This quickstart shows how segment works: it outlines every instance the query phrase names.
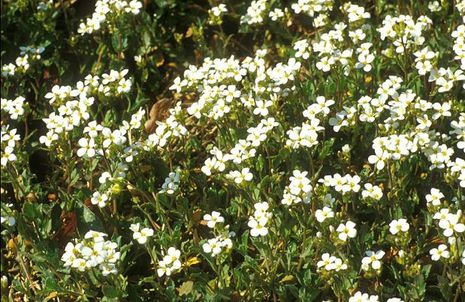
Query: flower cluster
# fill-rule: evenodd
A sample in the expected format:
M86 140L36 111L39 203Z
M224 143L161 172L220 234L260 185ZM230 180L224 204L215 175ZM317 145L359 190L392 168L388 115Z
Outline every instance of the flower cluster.
M352 2L346 2L348 3L344 3L340 10L345 13L347 15L349 23L353 23L363 19L369 19L371 16L369 12L366 12L364 7L357 5L350 3Z
M162 186L161 192L167 193L167 194L171 195L175 193L178 190L180 182L180 176L179 171L175 171L169 173L168 177L166 177Z
M272 216L272 213L268 211L269 207L268 202L260 202L254 204L255 210L253 216L249 217L248 226L251 228L250 235L254 237L261 236L266 236L268 233L267 223L268 224L269 220Z
M8 64L2 65L1 72L2 77L13 76L18 73L22 74L26 72L30 68L30 64L37 61L41 60L41 54L46 48L42 46L36 48L28 46L26 47L20 47L21 53L20 51L20 55L16 58L14 63L10 63Z
M328 187L332 187L338 192L345 194L349 192L353 192L355 193L359 192L361 188L360 183L361 179L358 175L352 176L349 174L342 176L338 173L331 175L325 175L324 178L317 180L321 183Z
M256 148L268 138L267 134L275 127L279 125L274 118L270 118L266 119L262 119L260 123L255 127L251 127L246 130L248 134L245 140L241 138L230 151L230 152L224 155L222 151L215 147L209 152L214 156L206 159L204 165L201 169L203 173L209 176L215 171L222 172L225 170L227 162L232 162L236 164L239 164L246 160L255 156L256 154ZM249 168L245 168L240 171L233 171L229 173L227 177L234 179L235 183L240 183L244 180L249 181L253 178Z
M293 3L291 6L292 10L297 14L303 13L309 15L310 17L314 17L317 12L321 15L319 16L325 16L325 13L332 10L333 6L333 1L331 0L298 0L297 3Z
M384 251L380 250L376 251L378 252L371 251L367 251L365 252L366 256L362 260L362 269L367 272L371 268L374 270L379 270L381 267L382 263L380 260L384 257L385 253Z
M169 142L171 138L179 138L187 135L188 131L186 127L181 123L179 121L179 117L182 113L180 103L179 103L173 108L169 109L169 116L164 122L156 121L156 127L155 132L149 135L144 143L144 149L149 150L157 149L161 149L166 146Z
M216 289L251 300L273 300L272 293L262 289L273 289L282 300L326 299L399 302L403 300L453 300L465 259L465 218L463 214L465 179L465 119L463 96L465 85L465 1L401 1L397 4L376 1L364 7L362 1L309 0L277 1L260 0L199 3L193 5L203 13L194 23L184 10L192 4L177 1L97 0L94 14L79 25L80 42L91 39L90 32L109 31L109 35L95 36L96 54L84 43L76 43L74 31L67 41L73 46L73 56L89 55L89 59L76 64L85 75L89 66L95 72L68 86L58 51L50 51L56 60L41 60L42 48L23 48L16 62L2 66L2 91L9 95L1 100L1 170L9 191L6 198L19 201L2 207L1 223L6 226L7 266L23 257L33 265L32 283L44 281L41 276L47 276L28 254L17 255L26 248L40 254L40 245L27 238L41 239L53 233L59 243L73 225L73 214L84 229L107 223L113 234L125 234L129 237L106 242L104 233L89 231L83 239L69 242L61 259L70 270L90 271L90 278L123 272L122 278L108 278L101 292L92 291L86 299L97 299L128 288L141 295L143 300L162 300L177 293L185 299L211 300ZM67 299L85 299L79 287L62 280L56 290ZM69 8L54 1L41 4L33 14L61 14ZM150 266L142 254L150 257L160 279L140 275L137 269ZM51 171L39 172L33 161L43 153L50 158ZM44 61L44 70L15 79L10 76L30 69L37 60ZM194 45L195 66L183 61L190 52L185 46ZM143 85L157 79L172 79L168 90L163 82L150 87ZM77 24L73 13L65 16L66 26ZM46 131L34 125L35 119L43 120ZM233 20L240 20L239 33L234 33ZM49 230L61 221L64 231ZM17 280L29 280L20 269ZM176 31L184 24L190 26L185 33ZM149 99L159 100L147 111ZM438 272L443 272L438 284L433 283ZM47 35L30 35L51 42ZM53 263L53 253L48 253L46 261ZM213 57L219 53L228 53L230 57ZM114 44L125 44L122 52ZM180 271L179 278L167 279ZM54 30L55 23L43 25ZM94 54L99 63L91 65ZM318 278L307 277L317 271ZM39 284L43 295L47 287ZM179 67L186 69L176 76ZM178 22L179 12L185 20Z
M221 236L216 237L211 239L208 239L207 242L202 245L203 251L208 254L211 254L212 258L218 255L225 249L231 249L233 245L231 240L230 238L226 238L222 236Z
M284 189L283 198L281 201L282 204L290 206L290 205L300 203L300 202L309 203L312 192L313 187L310 183L310 180L306 177L308 174L307 170L302 172L298 170L293 170L293 176L290 177L290 184Z
M346 263L344 263L342 259L338 258L335 256L333 256L328 253L324 253L321 258L321 260L317 262L317 266L318 270L324 269L326 271L334 271L338 272L342 270L347 270L348 267Z
M12 100L10 100L2 98L1 101L1 110L7 113L10 119L15 120L17 120L19 116L20 116L24 115L25 111L25 98L21 96L20 96Z
M297 126L287 131L287 134L289 138L286 142L286 145L292 147L290 148L296 149L302 146L305 147L311 147L318 144L318 131L324 130L324 127L319 126L320 120L316 118L310 120L310 122L304 122L301 126Z
M266 0L254 0L247 9L247 13L245 15L241 16L241 24L245 23L251 25L255 24L259 24L263 22L264 13L267 8L267 4Z
M141 230L140 223L135 223L137 224L132 224L130 225L130 229L133 233L133 239L138 241L139 244L144 244L147 242L148 238L153 236L154 232L153 229L149 228L142 228Z
M208 23L212 25L218 25L222 24L222 16L226 13L228 12L227 8L225 4L220 4L217 6L213 7L208 11L209 15L209 18Z
M465 224L461 223L462 211L460 210L455 214L449 212L449 209L443 208L438 212L434 214L433 218L439 221L439 226L443 231L443 235L446 237L452 237L456 236L460 233L465 232Z
M78 33L82 35L90 34L101 29L110 20L122 14L131 14L138 15L142 6L142 2L135 0L98 0L95 5L95 10L91 18L87 18L86 22L82 22L79 26Z
M4 167L10 162L13 162L17 160L17 156L15 154L15 150L17 143L21 138L19 134L17 134L17 129L11 129L10 131L8 126L2 126L0 132L2 152L1 153L1 166Z
M303 111L303 116L309 120L304 122L299 126L295 127L287 131L288 138L286 141L286 146L289 146L294 149L300 148L302 146L307 147L311 147L318 144L318 131L324 130L324 127L320 126L320 120L318 117L322 118L328 115L330 111L329 107L335 103L333 100L326 100L324 96L319 96L316 98L316 102L307 107L307 109Z
M202 246L203 251L208 254L211 254L212 257L215 257L221 253L226 250L230 250L233 246L232 240L229 238L234 236L236 234L233 232L229 232L229 225L223 226L224 221L224 217L220 213L213 210L211 214L206 214L203 216L204 220L209 228L212 229L215 234L215 237L207 240Z
M65 252L61 258L64 263L64 266L72 268L82 272L94 268L98 268L104 276L111 274L117 274L116 265L120 258L120 254L117 250L118 245L114 242L103 239L108 235L104 233L93 231L88 231L85 235L83 240L80 241L76 240L67 244L65 248Z
M180 270L182 265L180 260L181 251L173 247L171 247L167 250L167 254L162 257L162 261L161 259L158 264L157 273L159 277L162 277L163 275L170 276Z
M389 15L384 18L381 27L376 30L380 33L380 37L382 41L389 40L395 48L395 52L401 54L415 46L423 45L425 41L425 37L423 37L423 32L431 26L432 20L425 16L421 16L415 21L410 15L400 15L396 17Z
M128 92L131 87L131 80L124 78L128 71L127 69L120 72L113 70L108 74L104 73L101 78L97 76L87 75L84 82L79 81L74 89L70 86L61 86L55 85L45 96L54 107L58 110L51 113L48 117L43 119L46 125L49 130L46 135L40 137L40 142L46 146L49 147L62 136L74 129L90 118L90 110L95 101L94 95L101 94L106 97L119 95ZM96 137L101 138L107 149L111 143L122 144L126 141L124 137L129 127L123 125L117 130L111 131L110 129L96 123L96 121L91 121L88 125L88 130L83 132L87 133L88 137L81 138L78 142L80 148L78 152L78 156L82 156L86 155L92 158L95 154ZM104 136L99 136L100 132Z
M434 64L433 60L438 56L438 53L434 52L429 49L429 47L426 47L414 53L416 65L415 66L417 69L419 74L422 75L426 75L426 73L430 72L433 70Z

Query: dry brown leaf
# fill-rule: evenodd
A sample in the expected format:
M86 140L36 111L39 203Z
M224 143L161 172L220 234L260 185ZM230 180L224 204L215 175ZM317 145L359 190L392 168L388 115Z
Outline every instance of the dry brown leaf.
M60 218L62 225L59 231L55 234L54 238L59 241L62 242L66 241L74 235L76 231L77 227L77 217L76 213L72 212L68 212L62 211Z
M152 133L155 131L156 127L156 122L158 121L162 121L167 118L169 113L169 109L172 105L172 101L171 100L167 98L163 98L163 99L158 100L152 107L149 113L149 118L145 123L145 129L148 133Z

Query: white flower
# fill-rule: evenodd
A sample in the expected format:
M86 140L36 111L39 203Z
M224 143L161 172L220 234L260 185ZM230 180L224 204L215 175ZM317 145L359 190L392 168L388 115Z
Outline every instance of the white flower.
M125 11L136 15L139 14L140 10L141 9L143 5L140 1L134 0L133 0L129 3L128 7L126 7Z
M379 301L379 297L376 295L370 295L366 293L363 293L363 294L359 291L349 298L349 302L377 302Z
M264 236L268 234L268 229L266 226L268 219L264 218L262 218L257 220L254 218L250 218L248 225L251 229L250 234L254 237L260 236Z
M437 247L439 248L434 248L429 251L431 258L433 261L437 261L440 260L441 257L446 259L450 257L450 254L448 250L447 251L447 246L444 244L442 244Z
M465 232L465 226L463 223L459 223L459 221L461 214L461 210L456 213L458 214L448 213L445 219L441 219L438 226L444 230L443 234L445 235L443 236L449 237L453 236L454 232L461 233ZM435 214L435 216L433 218L437 216Z
M331 255L328 253L324 253L322 256L322 260L321 260L317 262L317 267L319 271L322 267L323 268L328 271L335 270L335 271L346 270L347 268L347 264L342 261L342 259L336 257Z
M78 258L74 259L71 266L74 268L75 268L82 272L86 270L87 268L87 264L86 260L85 260L81 258Z
M207 242L202 245L202 247L205 253L209 253L213 257L214 257L219 254L224 250L222 249L228 249L232 248L232 242L230 238L226 238L221 236L219 236L208 240Z
M1 224L2 224L6 222L9 227L10 225L10 227L15 225L16 223L16 219L14 217L10 216L5 217L1 216Z
M228 178L233 179L236 184L240 184L244 181L251 181L253 177L253 174L251 173L249 168L244 168L240 171L236 171L238 170L232 171L225 176Z
M441 10L441 6L439 2L440 1L433 1L428 4L428 9L432 12L437 12Z
M298 170L294 170L293 172L293 176L290 177L290 183L289 187L290 193L294 195L298 195L302 193L302 192L307 193L311 191L312 189L312 185L311 187L310 180L305 176L309 174L306 170L302 172Z
M375 149L375 155L370 155L368 158L369 163L371 164L375 164L377 169L380 170L384 169L385 165L385 159L387 159L387 153L380 149Z
M333 57L332 57L324 56L326 57L322 57L319 62L316 63L316 68L324 72L329 72L331 69L331 64L332 66L335 62Z
M10 146L6 146L3 151L1 157L1 166L6 166L8 162L16 161L17 159L16 155L12 152L14 152L14 149Z
M179 188L180 180L180 175L178 171L174 171L176 172L170 172L168 176L169 177L166 177L162 186L161 192L164 192L170 195L174 194L178 189Z
M170 247L167 252L167 255L164 256L162 260L159 261L159 266L157 270L157 273L159 277L161 277L166 274L168 276L177 271L181 268L181 263L179 259L180 257L180 251L173 247Z
M58 136L53 130L49 130L46 134L45 136L41 136L39 139L39 141L40 143L45 145L46 147L50 147L53 142L57 140L58 140Z
M328 253L324 253L322 256L322 260L318 261L317 263L317 267L319 268L323 267L327 269L328 265L329 265L335 261L336 257L332 256Z
M408 224L406 219L401 219L397 220L393 220L389 225L390 227L389 231L390 229L391 234L395 235L396 234L401 231L403 232L407 232L408 231L410 226Z
M222 249L222 247L218 241L218 239L216 238L212 238L207 241L207 243L203 243L202 247L205 253L211 253L212 255L212 257L214 257L220 253Z
M326 206L322 208L324 209L319 209L315 212L315 216L318 222L322 222L328 218L330 218L334 217L334 213L331 208L330 208Z
M256 107L253 111L253 114L258 115L267 116L269 112L268 108L273 105L273 102L269 100L267 101L266 101L259 100L255 102Z
M441 199L444 198L444 194L439 190L435 188L431 188L430 194L426 195L426 200L428 204L432 204L434 206L440 206L441 204Z
M264 236L268 234L268 229L266 226L269 219L272 215L268 210L269 206L267 202L260 202L254 204L255 211L253 216L249 217L248 225L251 229L250 234L254 237L260 236Z
M366 271L369 270L370 265L375 270L376 270L380 269L381 265L381 260L385 254L385 252L381 250L380 250L376 252L370 251L368 251L365 253L367 257L362 258L362 269Z
M371 198L375 200L379 200L382 198L383 194L383 193L380 187L378 186L373 186L373 185L369 183L365 183L364 188L365 188L362 192L362 199Z
M359 181L360 183L360 178L358 175L352 176L348 174L344 176L344 177L346 181L346 184L343 189L343 192L351 191L354 192L359 192L360 188Z
M207 221L207 226L210 228L214 228L217 223L223 223L224 221L224 217L222 217L220 213L215 211L212 211L211 215L209 214L205 214L203 217L203 219Z
M104 233L100 232L94 231L91 230L86 233L84 238L87 239L91 239L95 242L102 242L104 241L104 237L107 237L108 235Z
M99 182L100 184L104 184L110 179L111 181L112 177L111 174L108 172L103 172L99 178Z
M107 204L107 200L108 202L109 198L107 194L101 194L101 193L97 191L98 192L94 192L91 198L91 202L93 205L97 205L101 208L105 207Z
M80 147L77 152L78 157L82 157L86 155L91 158L95 156L96 152L94 148L95 146L95 142L93 138L88 139L86 138L83 138L79 139L78 143Z
M152 237L154 233L153 229L149 228L143 228L142 230L138 230L140 229L140 224L138 223L136 224L131 224L130 228L133 232L133 239L137 240L139 244L145 244L147 241L148 237Z
M357 233L357 231L355 228L356 224L355 223L351 221L347 221L346 224L341 223L336 230L339 234L338 233L338 238L343 241L347 241L347 238L352 238L356 237Z
M366 72L369 72L372 68L371 64L375 58L376 57L372 54L368 53L361 52L358 57L358 61L355 66L358 69L362 69Z
M86 133L90 136L88 137L94 138L98 136L98 133L102 131L103 127L103 126L99 124L98 125L96 121L92 121L87 124L89 125L85 127L83 131L83 133Z
M281 9L277 8L274 9L274 10L269 13L269 16L272 21L275 21L283 17L284 17L284 13Z

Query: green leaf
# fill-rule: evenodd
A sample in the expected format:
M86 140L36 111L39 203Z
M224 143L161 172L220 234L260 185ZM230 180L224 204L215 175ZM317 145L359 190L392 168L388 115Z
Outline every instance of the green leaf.
M336 139L332 138L329 140L325 141L321 150L319 153L318 158L321 160L325 159L328 155L330 155L333 149L332 147L333 147L335 140Z
M34 220L40 216L40 208L39 210L40 204L36 203L29 202L25 202L23 206L23 213L26 219L31 221Z
M116 32L116 33L112 35L112 45L115 51L119 52L123 51L127 48L128 44L128 40L127 37L123 37L120 32Z
M445 300L446 301L450 301L452 297L452 291L449 280L447 278L443 277L440 275L438 275L438 286L441 293Z
M78 218L78 228L80 232L84 233L91 229L91 230L98 231L105 231L102 223L98 217L88 208L87 208L84 204L80 203L77 207L76 211Z
M102 291L106 298L114 299L119 297L119 293L117 289L113 286L105 285L102 287Z

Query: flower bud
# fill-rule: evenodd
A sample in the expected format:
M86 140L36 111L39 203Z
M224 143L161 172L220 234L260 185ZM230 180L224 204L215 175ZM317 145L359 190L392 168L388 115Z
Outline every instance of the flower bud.
M1 282L1 287L2 291L6 290L8 286L8 280L7 276L3 275L1 278L0 284Z
M111 189L112 194L116 195L120 194L122 189L120 185L120 184L117 183L113 185Z

